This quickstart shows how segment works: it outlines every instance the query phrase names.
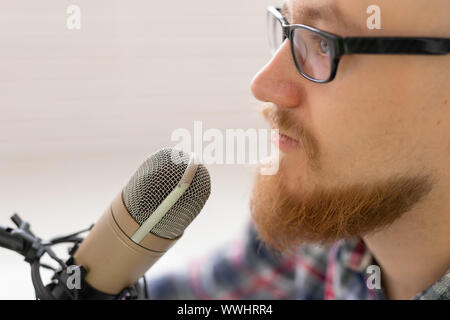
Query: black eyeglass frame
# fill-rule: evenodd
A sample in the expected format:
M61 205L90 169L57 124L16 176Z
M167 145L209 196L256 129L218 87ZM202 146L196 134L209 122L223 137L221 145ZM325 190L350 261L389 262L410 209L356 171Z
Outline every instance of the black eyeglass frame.
M308 80L318 83L327 83L334 80L341 57L346 54L391 54L398 55L402 54L411 55L442 55L450 53L450 38L418 37L343 37L309 26L301 24L288 24L286 20L281 13L281 8L270 6L267 9L269 13L273 15L280 21L283 32L283 43L286 38L290 40L291 51L297 70ZM303 29L311 31L326 39L328 43L332 45L330 52L331 56L331 70L329 78L325 80L318 80L311 77L304 72L300 66L296 58L293 40L293 34L296 29Z

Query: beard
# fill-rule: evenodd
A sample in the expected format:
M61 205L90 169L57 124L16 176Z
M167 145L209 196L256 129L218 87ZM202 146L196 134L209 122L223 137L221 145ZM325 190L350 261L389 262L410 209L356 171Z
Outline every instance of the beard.
M419 202L432 190L433 183L430 175L415 176L411 175L397 175L385 180L368 183L361 183L336 187L327 187L316 185L309 190L302 186L301 181L293 181L298 186L290 186L286 183L297 172L288 172L288 168L295 169L290 158L288 166L286 158L281 158L279 170L276 175L257 175L250 202L250 209L253 221L260 239L270 247L282 252L295 251L304 243L328 244L343 239L347 239L377 231L388 226L414 207ZM271 119L286 119L286 115L279 114L285 111L279 110L264 113L271 114ZM317 164L319 152L313 152L309 163L314 160ZM297 135L301 145L308 145L302 140L302 135ZM294 125L291 120L290 131L302 132L298 129L293 130ZM311 147L311 141L317 142L311 138L307 138ZM318 150L317 145L309 149ZM321 167L315 166L317 171ZM312 137L308 134L303 136Z

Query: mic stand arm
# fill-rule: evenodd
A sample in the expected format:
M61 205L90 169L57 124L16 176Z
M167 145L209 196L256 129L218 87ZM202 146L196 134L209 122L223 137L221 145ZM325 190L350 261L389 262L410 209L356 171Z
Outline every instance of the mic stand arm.
M147 293L145 289L146 282L144 277L143 284L137 283L131 287L123 289L118 295L111 295L103 293L90 286L85 280L86 271L83 266L79 266L81 273L81 289L69 289L67 285L69 278L67 265L75 265L73 255L84 238L77 237L78 235L91 229L93 225L88 229L66 236L55 238L49 241L44 241L33 234L30 229L30 223L23 221L16 213L10 218L17 227L16 229L0 226L0 247L14 251L25 257L25 261L31 265L31 275L37 299L46 300L51 300L68 299L72 300L85 299L103 300L132 299L143 299L147 298ZM51 283L46 286L43 284L39 269L46 266L40 263L40 259L46 253L60 265L60 269L56 270ZM75 243L69 252L70 258L67 263L57 257L51 246L61 243Z
M15 213L11 218L11 219L17 227L16 229L0 226L0 246L14 251L25 257L25 261L31 264L37 259L39 259L44 253L48 252L52 258L57 258L51 248L46 248L44 243L31 232L29 223L25 222Z

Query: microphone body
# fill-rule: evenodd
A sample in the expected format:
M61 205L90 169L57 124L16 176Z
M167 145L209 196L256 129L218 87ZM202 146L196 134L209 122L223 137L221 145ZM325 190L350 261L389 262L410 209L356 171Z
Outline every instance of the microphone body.
M171 248L180 237L173 239L167 239L148 233L142 241L138 244L131 240L132 235L141 227L130 215L123 202L122 193L120 193L92 229L89 234L74 254L74 260L77 265L81 265L88 271L85 279L91 286L104 293L111 295L119 294L124 289L135 283L165 252Z
M82 282L85 287L76 292L81 299L114 299L120 297L126 289L134 285L156 261L179 240L185 229L199 213L208 199L210 192L210 177L206 168L201 164L196 163L194 156L177 150L166 148L154 154L141 165L124 189L116 197L79 246L68 262L82 267ZM61 285L53 287L53 292L56 297L64 298L65 289ZM67 280L67 273L60 275Z

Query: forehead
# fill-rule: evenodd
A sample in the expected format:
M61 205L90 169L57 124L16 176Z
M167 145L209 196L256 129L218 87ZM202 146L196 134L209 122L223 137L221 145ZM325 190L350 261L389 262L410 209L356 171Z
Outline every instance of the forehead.
M334 0L286 0L282 6L282 14L288 19L290 23L294 23L307 24L318 27L320 26L324 27L335 28L342 30L354 31L360 33L365 29L363 28L365 21L364 16L360 16L364 19L358 19L358 16L353 16L345 7L341 5L340 1ZM354 0L347 0L347 6Z
M352 25L352 29L347 28L348 35L364 33L374 35L417 36L447 36L450 32L450 20L447 15L450 11L450 0L379 0L375 1L371 0L285 0L283 4L292 14L291 18L296 21L290 23L303 23L297 21L307 21L308 19L321 17L324 22L323 26L332 28L347 24ZM380 9L382 25L382 30L368 30L367 25L367 20L371 14L367 12L368 8L373 5L377 5Z

